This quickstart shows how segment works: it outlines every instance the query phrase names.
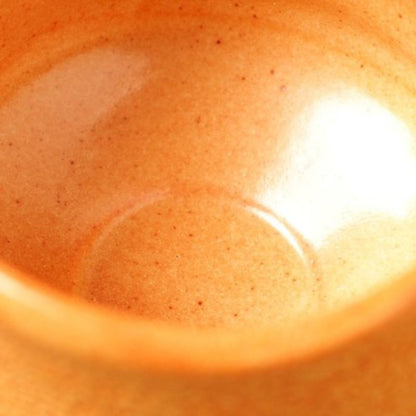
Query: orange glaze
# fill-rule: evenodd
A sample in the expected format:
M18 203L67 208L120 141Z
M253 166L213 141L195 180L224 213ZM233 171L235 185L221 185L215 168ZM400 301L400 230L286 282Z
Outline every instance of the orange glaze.
M54 1L0 0L0 363L0 415L106 416L173 415L407 416L416 414L415 311L416 218L415 51L416 3L406 0L186 0Z
M141 11L129 17L114 15L112 26L104 18L90 25L71 23L39 35L0 78L6 87L0 113L4 151L0 155L3 168L0 233L4 259L55 287L90 300L134 312L145 317L179 321L193 326L270 325L336 310L366 296L410 268L414 261L414 185L402 185L416 176L414 130L405 101L413 106L412 79L398 77L405 71L407 60L392 61L395 52L381 33L364 34L380 42L380 51L372 57L353 38L334 40L340 33L334 25L333 35L320 38L317 27L306 27L300 16L308 16L307 7L287 8L276 22L260 10L268 5L264 1L257 9L239 6L205 12L191 5L174 8L143 3ZM246 201L251 201L291 230L288 238L260 216L248 212ZM162 218L157 217L158 203L148 206L145 199L154 195L170 195L161 204ZM300 26L288 25L282 15L293 11ZM343 30L352 32L360 23L353 20ZM332 21L330 8L319 18ZM181 256L180 267L173 261L175 251ZM191 228L196 238L183 238ZM204 308L196 307L198 299L205 299ZM380 71L388 62L391 74ZM255 296L248 289L253 286L260 288ZM199 213L190 221L187 211ZM193 197L195 189L206 196ZM181 232L167 231L175 225ZM349 42L352 53L344 53ZM302 247L296 251L291 240Z

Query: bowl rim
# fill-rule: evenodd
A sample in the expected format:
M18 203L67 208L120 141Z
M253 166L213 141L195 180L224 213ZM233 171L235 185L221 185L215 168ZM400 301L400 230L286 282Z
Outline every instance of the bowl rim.
M259 369L273 366L281 367L301 361L313 359L337 348L346 348L389 323L394 323L405 311L414 306L416 299L416 270L407 273L379 291L339 311L308 321L301 321L289 328L251 328L235 330L222 328L214 329L191 328L180 325L146 319L72 297L37 281L33 277L0 262L0 319L4 326L36 345L57 350L69 355L123 367L132 370L145 370L200 373L220 373Z

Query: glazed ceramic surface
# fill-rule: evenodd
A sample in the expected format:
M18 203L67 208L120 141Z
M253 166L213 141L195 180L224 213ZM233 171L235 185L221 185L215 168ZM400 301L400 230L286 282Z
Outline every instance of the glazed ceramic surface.
M416 413L416 334L416 121L416 51L409 40L415 35L416 7L411 1L162 1L0 1L0 361L0 414L17 415L270 415L355 415L407 416Z

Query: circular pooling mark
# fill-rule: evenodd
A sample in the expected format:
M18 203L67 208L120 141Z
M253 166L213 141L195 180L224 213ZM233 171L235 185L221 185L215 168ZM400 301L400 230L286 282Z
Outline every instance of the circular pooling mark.
M146 318L170 321L198 327L238 327L284 323L310 312L319 302L318 280L311 267L312 261L305 253L304 246L284 224L275 217L253 206L233 199L215 198L209 195L170 196L145 205L137 203L136 207L125 211L104 227L85 249L75 290L88 300L131 312Z

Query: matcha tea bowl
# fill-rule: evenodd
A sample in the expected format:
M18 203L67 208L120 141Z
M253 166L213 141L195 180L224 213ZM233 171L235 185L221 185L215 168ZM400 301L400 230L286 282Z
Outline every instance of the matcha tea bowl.
M157 415L407 416L416 413L416 112L416 50L408 40L415 36L416 8L411 1L253 1L190 0L52 1L0 0L0 365L0 414L72 416Z

